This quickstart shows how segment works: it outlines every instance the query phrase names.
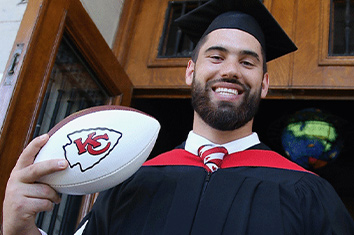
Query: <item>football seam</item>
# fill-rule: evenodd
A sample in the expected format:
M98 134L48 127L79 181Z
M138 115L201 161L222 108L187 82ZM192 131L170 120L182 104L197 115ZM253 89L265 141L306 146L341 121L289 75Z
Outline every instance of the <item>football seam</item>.
M150 142L146 145L138 155L122 166L114 171L102 176L101 177L86 181L79 183L74 183L62 185L55 184L51 184L51 187L62 188L70 187L75 186L80 186L84 184L96 181L109 176L126 167L132 163L138 158L139 158L144 151L145 150L148 148L158 134L159 132L159 130L157 130L153 136L153 137ZM141 166L138 168L139 169Z
M50 130L49 129L48 135L51 136L55 133L62 127L68 123L76 119L85 115L91 114L103 111L116 110L125 111L129 111L141 114L156 120L156 118L142 111L135 109L131 107L114 105L104 105L102 106L97 106L81 110L77 112L70 115L58 123Z

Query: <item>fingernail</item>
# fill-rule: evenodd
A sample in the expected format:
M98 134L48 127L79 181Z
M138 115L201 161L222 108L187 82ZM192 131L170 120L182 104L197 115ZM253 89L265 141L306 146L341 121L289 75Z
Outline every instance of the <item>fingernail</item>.
M58 163L59 168L66 168L66 160L59 160Z

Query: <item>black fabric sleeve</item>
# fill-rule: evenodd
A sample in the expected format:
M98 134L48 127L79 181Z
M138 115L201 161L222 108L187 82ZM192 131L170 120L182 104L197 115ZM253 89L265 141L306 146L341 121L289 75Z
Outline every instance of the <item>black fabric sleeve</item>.
M305 177L296 184L296 192L299 198L300 207L302 211L302 218L304 226L304 231L307 231L307 234L315 235L316 234L320 235L325 234L354 234L354 226L353 221L345 206L331 185L325 180L316 176L311 176L309 177Z

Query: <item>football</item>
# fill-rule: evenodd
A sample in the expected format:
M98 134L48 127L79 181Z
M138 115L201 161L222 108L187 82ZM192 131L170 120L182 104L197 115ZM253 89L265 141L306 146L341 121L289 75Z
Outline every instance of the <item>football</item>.
M49 185L59 192L74 195L80 195L89 194L102 191L115 186L121 183L127 179L138 170L148 157L155 144L160 128L159 122L154 118L140 111L131 108L120 106L108 105L90 108L73 114L64 119L51 129L48 133L50 137L48 141L39 152L35 159L34 163L52 159L58 159L62 158L68 161L69 167L63 171L57 172L43 177L38 181Z

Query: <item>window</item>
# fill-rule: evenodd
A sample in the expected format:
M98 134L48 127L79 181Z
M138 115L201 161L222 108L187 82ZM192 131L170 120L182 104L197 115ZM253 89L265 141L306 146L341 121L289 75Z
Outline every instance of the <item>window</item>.
M329 56L354 56L354 0L331 0L331 4L330 11L331 11L330 18L329 42L329 46L328 51Z
M169 58L178 57L190 57L192 51L195 45L187 38L177 26L174 22L176 19L194 9L207 1L203 1L199 0L200 1L182 1L174 2L176 1L169 2L166 14L163 33L161 39L162 39L159 46L159 50L158 57L165 57Z

